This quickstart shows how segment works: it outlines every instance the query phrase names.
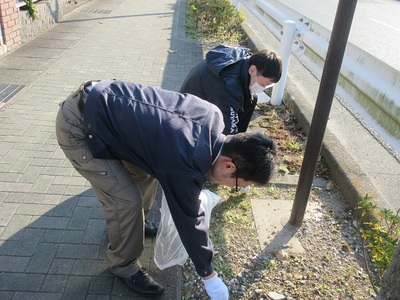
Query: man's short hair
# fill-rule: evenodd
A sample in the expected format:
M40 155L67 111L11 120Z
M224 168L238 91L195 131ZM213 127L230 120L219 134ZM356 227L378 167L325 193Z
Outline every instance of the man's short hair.
M274 82L278 82L280 80L282 73L282 62L281 58L278 53L267 49L263 49L258 52L253 54L250 58L250 65L255 65L259 74L260 74L264 77L273 78Z
M253 133L245 132L227 136L221 152L221 155L231 158L235 163L239 171L239 177L247 181L252 181L263 186L268 183L272 175L275 163L276 147L275 143L272 140L261 133Z

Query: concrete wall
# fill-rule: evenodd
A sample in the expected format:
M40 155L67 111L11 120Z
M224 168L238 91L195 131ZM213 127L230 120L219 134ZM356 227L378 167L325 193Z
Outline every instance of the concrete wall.
M62 10L62 0L48 0L46 1L42 1L35 3L36 7L37 7L39 19L33 20L29 15L28 11L21 7L18 17L20 26L21 37L22 43L38 35L52 26L61 20L63 15Z
M19 1L18 6L15 0L0 0L0 29L1 33L0 38L0 55L12 50L19 46L20 44L29 40L43 32L55 24L63 19L63 5L66 4L70 5L67 0L43 0L34 3L37 9L37 13L40 19L34 20L29 16L29 13L25 7L20 4L24 1Z

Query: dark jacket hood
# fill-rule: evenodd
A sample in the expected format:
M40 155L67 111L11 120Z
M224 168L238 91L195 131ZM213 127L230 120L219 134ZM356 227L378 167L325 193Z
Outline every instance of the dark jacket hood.
M251 56L250 49L246 48L234 47L228 47L223 45L219 45L211 50L206 54L206 58L207 64L210 70L216 75L220 77L222 70L227 67L243 59Z

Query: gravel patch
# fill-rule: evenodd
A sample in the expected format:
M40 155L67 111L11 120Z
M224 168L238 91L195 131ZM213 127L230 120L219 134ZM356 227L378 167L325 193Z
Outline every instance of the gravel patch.
M361 248L361 241L357 233L351 212L343 202L340 193L336 188L330 192L325 189L313 188L310 201L316 206L317 213L306 218L294 236L299 240L305 251L300 254L292 254L290 248L284 248L274 253L265 252L258 242L256 227L254 223L246 228L239 228L234 224L223 224L222 229L228 242L218 249L215 259L228 265L231 270L231 274L225 274L219 270L220 275L228 286L230 291L230 299L374 299L375 294L364 266L364 259ZM196 273L192 263L189 259L183 267L182 277L182 299L207 299L203 285ZM224 203L215 209L212 219L220 220L218 214L225 209ZM253 196L251 192L243 201L248 201ZM281 188L280 193L287 194L287 188Z

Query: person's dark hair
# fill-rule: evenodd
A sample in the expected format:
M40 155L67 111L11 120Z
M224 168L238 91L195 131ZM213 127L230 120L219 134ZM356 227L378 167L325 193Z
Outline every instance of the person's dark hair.
M239 172L239 177L247 181L252 181L263 186L268 183L272 175L274 167L276 150L276 145L272 140L260 133L251 133L245 132L227 136L221 152L221 155L231 158L235 163ZM236 171L232 176L232 177L236 177Z
M250 58L250 65L255 65L257 69L258 73L264 77L273 78L275 83L280 80L282 73L282 61L280 56L276 52L266 49L265 49L253 54Z

